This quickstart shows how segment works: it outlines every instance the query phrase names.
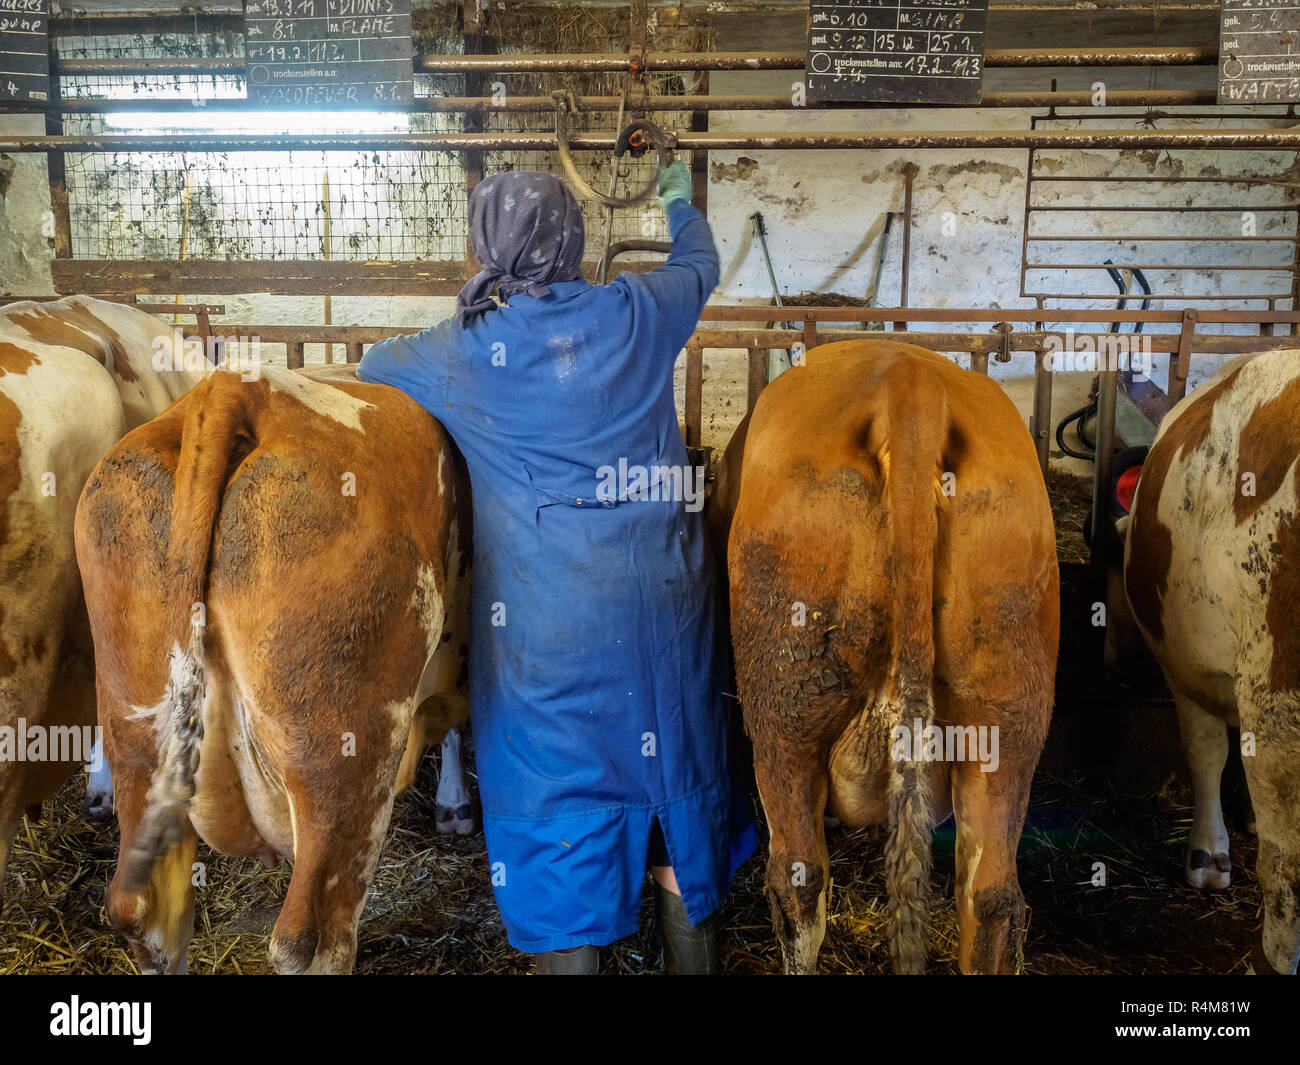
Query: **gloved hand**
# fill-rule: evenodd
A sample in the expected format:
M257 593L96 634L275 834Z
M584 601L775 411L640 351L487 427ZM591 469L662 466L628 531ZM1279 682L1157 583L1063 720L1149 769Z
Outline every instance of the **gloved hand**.
M676 161L661 170L658 177L657 190L661 205L666 213L671 203L680 200L689 203L691 198L692 184L690 173L683 162Z

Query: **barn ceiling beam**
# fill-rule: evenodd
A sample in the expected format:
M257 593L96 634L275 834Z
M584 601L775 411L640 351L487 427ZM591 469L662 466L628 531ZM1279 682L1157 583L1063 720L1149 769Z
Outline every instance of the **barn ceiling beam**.
M670 146L685 150L948 149L989 148L1016 149L1148 149L1300 150L1300 128L1252 128L1248 129L1162 129L909 130L831 131L801 133L684 131L669 134ZM474 133L447 132L340 134L228 135L14 136L0 136L0 153L66 152L81 153L147 152L320 151L555 151L555 135L539 131ZM615 139L613 133L589 132L570 134L569 146L579 150L613 150Z

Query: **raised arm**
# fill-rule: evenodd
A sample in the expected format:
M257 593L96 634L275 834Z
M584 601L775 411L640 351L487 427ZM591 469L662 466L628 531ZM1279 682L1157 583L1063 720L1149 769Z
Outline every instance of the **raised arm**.
M675 162L660 175L660 198L668 218L672 249L666 263L649 273L620 275L618 281L627 283L641 302L647 298L661 327L656 331L664 344L675 355L693 332L700 314L720 277L719 259L709 224L702 213L690 203L690 175L683 163Z

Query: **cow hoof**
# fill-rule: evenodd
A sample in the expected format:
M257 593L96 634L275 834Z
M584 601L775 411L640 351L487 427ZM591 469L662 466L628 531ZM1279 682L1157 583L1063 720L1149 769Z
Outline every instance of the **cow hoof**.
M473 835L476 829L472 808L468 803L454 808L445 807L440 805L435 807L435 826L437 834Z
M87 818L93 820L104 819L113 815L115 811L112 791L106 792L88 789L83 799L83 809Z
M1185 870L1188 883L1198 890L1224 890L1229 887L1231 876L1231 863L1227 853L1212 854L1204 850L1194 850L1189 852Z

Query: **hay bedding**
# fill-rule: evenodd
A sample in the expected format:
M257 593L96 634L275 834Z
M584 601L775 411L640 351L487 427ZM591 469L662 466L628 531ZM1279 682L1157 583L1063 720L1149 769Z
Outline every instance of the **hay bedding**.
M1100 787L1038 773L1020 856L1020 879L1031 913L1024 965L1030 974L1245 972L1248 951L1260 932L1260 895L1254 875L1255 841L1232 827L1234 886L1228 893L1199 895L1182 882L1182 845L1190 820L1188 789L1172 780ZM428 757L415 789L399 800L383 858L362 919L356 971L364 974L525 973L531 963L509 948L491 897L482 836L446 839L432 832L436 757ZM131 973L135 969L123 942L103 921L102 902L117 850L115 822L88 823L80 813L81 780L74 780L47 806L45 823L21 826L0 918L0 973ZM206 862L208 886L198 890L196 932L189 956L191 973L265 973L267 942L288 883L288 867L267 871L255 860L233 860L214 855L201 845L198 860ZM881 841L870 829L829 833L833 882L821 970L835 975L888 973ZM781 968L763 888L763 852L744 865L724 909L724 963L728 973L774 973ZM951 822L936 831L931 973L955 973L954 832ZM662 971L647 902L640 933L603 952L605 973L641 974ZM1106 863L1110 886L1098 889L1089 883L1094 861Z

